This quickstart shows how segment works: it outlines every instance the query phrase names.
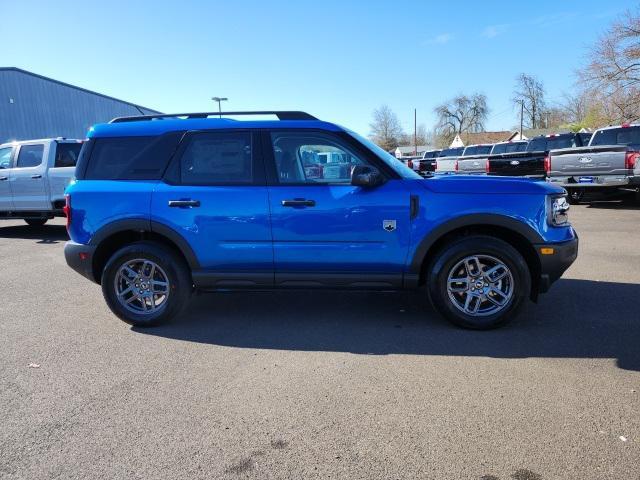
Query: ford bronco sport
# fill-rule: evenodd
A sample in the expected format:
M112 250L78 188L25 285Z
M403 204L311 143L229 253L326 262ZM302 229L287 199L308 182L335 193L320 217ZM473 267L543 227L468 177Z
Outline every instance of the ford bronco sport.
M217 119L218 112L121 118L93 127L81 152L74 182L66 189L69 241L65 247L66 261L73 269L100 285L109 308L124 321L141 327L156 324L177 316L194 290L316 288L393 290L418 288L423 285L437 311L454 323L467 328L486 329L499 326L512 319L528 297L536 301L577 257L578 239L568 220L564 189L548 184L521 179L446 176L424 179L376 145L345 128L319 120L303 112L225 112ZM274 114L277 120L236 120L244 114ZM323 162L330 152L332 161Z

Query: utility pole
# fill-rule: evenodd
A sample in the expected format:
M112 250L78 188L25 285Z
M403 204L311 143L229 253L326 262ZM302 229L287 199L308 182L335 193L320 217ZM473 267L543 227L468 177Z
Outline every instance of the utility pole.
M414 156L417 156L417 109L414 108Z
M521 106L520 125L520 140L524 139L523 138L523 125L524 105L524 100L520 100Z
M212 99L213 101L218 103L219 111L219 116L221 119L221 102L224 101L228 101L228 98L224 97L212 97Z

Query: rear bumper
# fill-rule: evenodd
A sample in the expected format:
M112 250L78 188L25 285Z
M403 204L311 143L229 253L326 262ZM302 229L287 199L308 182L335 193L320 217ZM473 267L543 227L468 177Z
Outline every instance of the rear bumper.
M579 241L577 237L566 242L546 244L534 244L541 266L539 288L539 292L543 293L547 292L552 284L561 277L563 273L567 270L576 259L578 254L578 247ZM553 254L542 254L543 249L553 249Z
M98 283L93 274L93 258L95 250L94 246L81 244L71 241L67 241L64 248L65 259L69 267L70 267L78 273L92 281Z
M636 177L625 175L586 175L560 176L547 177L547 181L552 184L561 186L565 188L592 188L615 187L627 186L635 182L639 182ZM580 178L586 178L593 178L593 182L580 182Z

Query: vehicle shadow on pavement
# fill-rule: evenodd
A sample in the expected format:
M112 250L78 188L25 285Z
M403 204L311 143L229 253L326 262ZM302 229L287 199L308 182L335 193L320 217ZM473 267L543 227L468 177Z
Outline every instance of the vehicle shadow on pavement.
M640 371L640 315L637 300L640 296L640 285L567 279L561 279L536 305L529 303L519 317L506 327L488 332L469 331L456 328L440 318L430 306L422 293L295 292L206 294L195 297L187 312L172 324L151 328L133 330L140 333L187 341L234 347L304 351L332 351L376 355L393 354L475 356L501 358L615 358L620 368Z
M67 241L68 237L66 227L62 225L55 225L33 226L26 225L2 227L0 223L0 238L29 239L38 240L34 243L43 244L55 244L61 241Z

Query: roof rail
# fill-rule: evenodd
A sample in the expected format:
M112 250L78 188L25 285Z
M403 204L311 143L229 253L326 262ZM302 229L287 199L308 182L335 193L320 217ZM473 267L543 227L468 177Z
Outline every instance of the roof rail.
M113 119L108 123L123 123L127 122L151 120L170 118L183 117L187 119L200 118L200 119L215 116L261 115L274 115L280 120L318 120L317 118L305 112L299 111L237 111L235 112L210 112L188 113L161 114L155 115L147 115L119 117Z

